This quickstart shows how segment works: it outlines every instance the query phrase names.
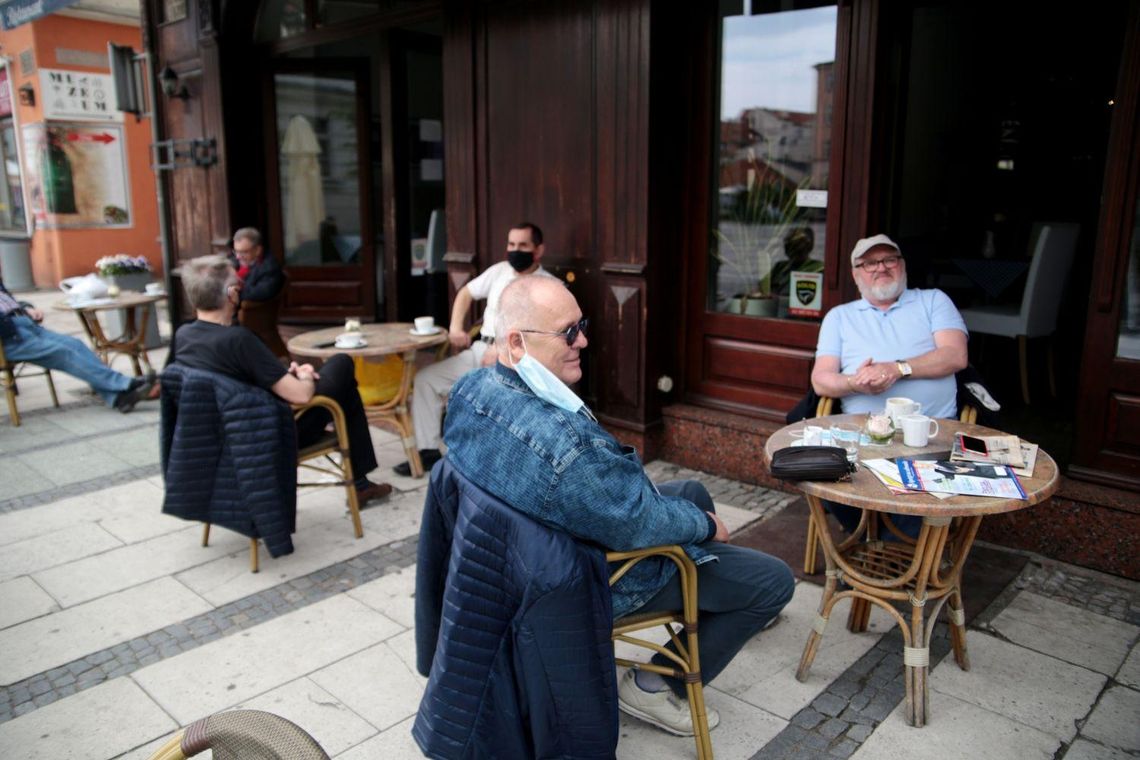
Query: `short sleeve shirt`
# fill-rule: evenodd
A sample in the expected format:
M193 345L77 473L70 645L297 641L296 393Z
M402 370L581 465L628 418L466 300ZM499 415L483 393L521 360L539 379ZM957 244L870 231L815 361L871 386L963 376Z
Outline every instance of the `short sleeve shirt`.
M933 334L939 330L956 329L968 335L964 321L947 295L939 290L908 289L885 311L877 308L864 299L844 304L829 311L821 324L817 347L817 356L837 356L840 361L840 372L852 375L868 357L877 362L907 359L936 349ZM910 398L921 403L923 413L933 417L950 418L956 415L956 382L953 375L934 379L902 378L889 389L889 395ZM855 394L841 399L844 413L882 412L887 395Z
M246 328L239 326L225 326L197 319L178 328L174 343L175 349L174 363L197 369L221 373L237 380L269 390L286 374L287 370L257 336Z
M468 290L474 299L488 301L483 316L483 325L480 332L485 336L494 337L496 319L499 301L502 292L509 283L521 275L510 266L509 262L503 261L495 264L467 283ZM553 277L550 273L540 267L531 275Z

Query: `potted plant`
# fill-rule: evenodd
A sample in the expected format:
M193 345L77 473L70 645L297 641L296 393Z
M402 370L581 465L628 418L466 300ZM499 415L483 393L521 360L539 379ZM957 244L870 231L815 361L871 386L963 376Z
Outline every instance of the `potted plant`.
M152 279L150 262L143 256L132 256L122 253L101 257L95 264L97 274L121 291L145 291L145 287Z
M753 316L774 316L777 312L777 299L770 289L770 275L774 255L782 249L785 236L792 226L800 222L801 213L796 204L797 186L791 185L771 167L758 162L753 151L748 151L747 186L727 208L723 223L717 226L711 252L717 267L727 270L730 279L745 287L724 300L723 312ZM809 179L805 177L798 185L803 186Z

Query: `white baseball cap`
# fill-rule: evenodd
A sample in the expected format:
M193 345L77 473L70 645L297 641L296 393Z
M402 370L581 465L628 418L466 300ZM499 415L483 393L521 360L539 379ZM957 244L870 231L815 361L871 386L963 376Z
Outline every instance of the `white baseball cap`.
M901 254L901 249L886 234L879 234L867 238L861 239L855 244L851 256L852 265L870 250L877 246L888 246L893 248Z

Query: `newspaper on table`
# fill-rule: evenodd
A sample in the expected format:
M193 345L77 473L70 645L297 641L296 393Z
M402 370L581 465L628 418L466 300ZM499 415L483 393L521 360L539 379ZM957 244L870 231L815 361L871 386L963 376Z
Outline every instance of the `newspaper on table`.
M1025 492L1012 468L1002 465L989 465L971 462L955 461L927 461L899 458L897 464L900 478L904 487L910 490L965 495L969 495L1023 500L1027 498Z
M1039 446L1019 438L1020 457L1023 464L1018 466L1010 464L1011 469L1018 475L1024 477L1033 477L1034 470ZM951 452L950 461L989 461L973 459L973 452L963 452L960 445L960 439L956 437L954 443L954 448Z
M950 458L951 461L970 461L993 465L1009 465L1015 468L1025 467L1026 463L1022 455L1022 441L1016 436L1011 435L991 436L974 436L985 443L987 450L985 454L963 448L962 440L963 433L959 432L954 437Z

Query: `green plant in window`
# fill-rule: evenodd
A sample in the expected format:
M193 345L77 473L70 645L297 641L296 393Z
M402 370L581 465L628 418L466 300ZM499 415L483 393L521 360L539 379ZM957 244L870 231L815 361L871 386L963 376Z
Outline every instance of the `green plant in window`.
M775 302L770 286L773 257L782 249L786 235L796 226L804 223L805 214L796 204L797 191L808 184L810 177L806 176L797 183L793 183L767 163L757 161L753 149L748 150L747 186L730 202L722 206L721 219L715 231L710 253L720 268L730 274L733 281L746 284L744 289L727 297L726 311L763 316L775 314Z

